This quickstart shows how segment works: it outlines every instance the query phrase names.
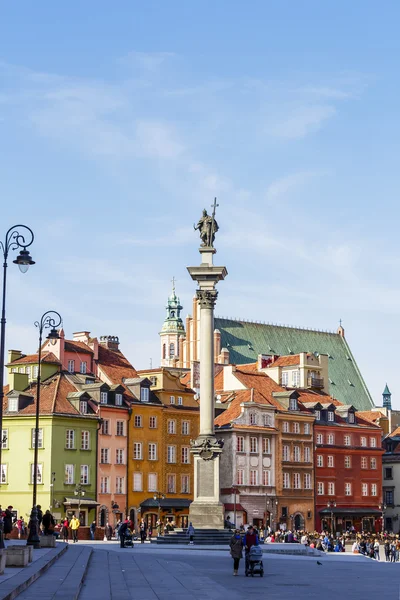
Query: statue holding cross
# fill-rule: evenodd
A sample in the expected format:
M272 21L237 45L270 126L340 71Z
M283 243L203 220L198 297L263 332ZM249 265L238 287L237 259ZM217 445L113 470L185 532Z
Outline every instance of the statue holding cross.
M213 245L215 237L215 233L217 232L219 228L217 223L215 219L215 212L218 205L215 198L212 206L213 210L212 215L208 215L206 208L203 210L203 214L196 227L194 224L194 231L199 230L202 243L201 244L202 247L214 247Z

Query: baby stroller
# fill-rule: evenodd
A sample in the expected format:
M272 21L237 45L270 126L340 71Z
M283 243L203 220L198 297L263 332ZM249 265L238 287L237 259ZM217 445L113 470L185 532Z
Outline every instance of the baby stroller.
M133 549L133 534L131 530L129 529L127 529L125 533L124 542L124 546L127 547L132 547Z
M262 549L258 546L252 546L249 551L246 555L246 560L245 573L246 577L249 575L254 576L254 574L259 574L262 578L264 573L262 558L263 552L262 554Z

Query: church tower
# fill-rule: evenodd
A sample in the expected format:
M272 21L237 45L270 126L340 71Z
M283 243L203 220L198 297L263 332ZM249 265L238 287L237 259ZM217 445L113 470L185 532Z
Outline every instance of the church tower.
M389 389L387 383L386 385L382 395L383 397L383 407L388 409L391 410L392 410L391 398L391 393Z
M180 315L183 307L181 306L179 297L177 297L175 290L175 281L174 277L172 281L173 285L172 292L168 299L166 308L167 314L160 333L161 351L161 366L165 366L169 367L176 366L177 362L181 361L180 350L184 344L180 344L180 338L186 338L184 325Z

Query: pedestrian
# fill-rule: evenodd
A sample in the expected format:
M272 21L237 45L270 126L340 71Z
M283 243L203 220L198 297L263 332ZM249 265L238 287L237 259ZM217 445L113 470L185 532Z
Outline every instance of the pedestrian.
M69 523L67 518L65 518L63 522L61 532L63 540L65 543L69 543Z
M249 567L249 556L250 548L253 546L258 546L259 544L259 540L257 534L256 534L252 525L250 525L247 530L246 534L244 537L243 544L245 548L245 557L246 571Z
M243 556L243 542L242 537L239 529L235 529L234 534L231 538L230 543L230 553L233 559L234 563L234 568L233 575L237 577L240 561Z
M125 536L129 528L129 520L127 519L122 523L120 524L119 529L120 547L123 548L124 548Z
M379 561L380 559L380 545L378 539L376 538L374 542L374 555L375 559Z
M6 536L11 533L12 529L12 514L11 510L13 509L13 506L9 505L3 514L3 525L4 539L6 540L10 539Z
M395 562L396 560L396 542L393 540L391 543L391 555L390 553L391 558L391 562Z
M37 511L37 517L39 529L38 533L40 533L43 517L43 513L41 509L41 505L37 505L36 507Z
M195 530L192 524L192 522L190 522L188 527L187 530L186 535L189 536L189 545L194 545L194 540Z
M386 562L390 562L390 554L391 550L390 547L390 543L388 539L386 539L384 544L384 548L385 558Z
M18 539L22 539L21 538L24 533L23 528L23 520L20 516L17 520L17 521Z
M144 543L146 539L147 531L147 527L146 523L143 518L140 523L140 535L141 543Z
M72 533L72 538L74 543L78 543L78 532L80 524L79 520L77 518L74 514L70 522L70 526Z
M164 527L163 525L163 521L160 519L158 519L156 524L158 535L158 537L162 536Z
M111 525L107 522L106 525L105 530L105 534L107 541L111 541L112 537L113 529ZM118 525L116 527L116 536L118 540L117 532L117 529Z
M44 535L52 535L54 530L55 522L55 521L50 511L51 510L46 510L45 514L42 521L43 523Z
M95 538L96 526L96 522L97 521L93 520L90 526L90 537L93 542Z

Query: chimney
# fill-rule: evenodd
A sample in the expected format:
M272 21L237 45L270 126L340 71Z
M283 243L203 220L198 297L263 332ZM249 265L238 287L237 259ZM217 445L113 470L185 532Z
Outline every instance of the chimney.
M90 332L88 331L80 331L82 332L77 332L73 333L73 341L82 342L86 344L88 344L90 335Z
M19 350L8 350L8 363L15 362L13 361L17 360L22 357L22 352Z
M108 335L110 336L101 336L100 339L100 345L108 349L113 350L118 350L119 348L119 340L118 336L112 336Z
M218 357L218 363L227 365L230 361L229 350L226 348L222 348L222 349Z
M217 329L215 329L214 332L214 356L217 357L218 357L221 352L221 332Z

